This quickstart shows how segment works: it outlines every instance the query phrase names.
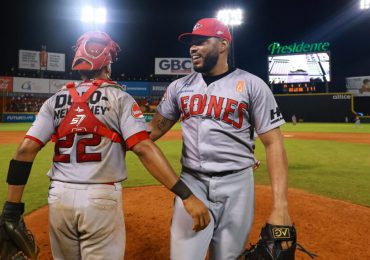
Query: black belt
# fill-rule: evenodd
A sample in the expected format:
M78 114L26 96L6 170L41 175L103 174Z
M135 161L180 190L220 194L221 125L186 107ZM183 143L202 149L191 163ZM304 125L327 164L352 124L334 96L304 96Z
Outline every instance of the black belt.
M248 169L247 168L236 170L225 171L219 172L208 172L206 173L183 166L182 169L182 171L189 172L195 172L203 174L214 177L220 177L228 175L237 173L246 169Z

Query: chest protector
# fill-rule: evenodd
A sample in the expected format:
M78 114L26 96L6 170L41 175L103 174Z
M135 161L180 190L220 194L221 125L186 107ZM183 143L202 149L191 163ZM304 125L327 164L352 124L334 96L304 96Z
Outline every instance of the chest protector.
M97 134L108 138L114 142L121 143L124 141L120 134L106 127L91 111L87 101L90 97L101 85L105 81L99 80L94 80L91 87L80 97L75 87L75 83L73 82L67 83L66 86L72 98L72 104L65 117L61 122L56 131L56 133L53 137L53 140L57 140L61 138L70 134L79 133L87 134L88 133Z

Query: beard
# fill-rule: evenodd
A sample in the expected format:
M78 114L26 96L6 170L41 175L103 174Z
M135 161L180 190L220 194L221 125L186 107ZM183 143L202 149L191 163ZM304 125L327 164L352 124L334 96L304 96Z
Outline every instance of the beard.
M216 65L219 58L219 54L215 51L216 52L212 52L206 55L204 58L203 66L199 67L195 67L194 65L194 71L201 73L205 73L211 71Z

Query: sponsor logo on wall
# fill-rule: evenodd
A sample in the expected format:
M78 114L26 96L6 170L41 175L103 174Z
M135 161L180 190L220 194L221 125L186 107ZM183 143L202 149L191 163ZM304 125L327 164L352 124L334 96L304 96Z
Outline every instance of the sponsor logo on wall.
M58 71L65 72L65 53L57 53L42 51L23 50L19 50L19 62L18 67L21 69L41 70Z
M17 92L36 93L49 93L49 79L29 78L14 77L13 82L13 92Z
M11 77L7 77L3 76L5 77L0 77L0 90L3 91L11 92L13 89L13 78Z
M33 114L27 114L23 115L17 114L4 114L3 117L3 121L6 122L33 122L35 120L36 116Z
M193 72L192 61L191 63L191 58L155 58L155 74L158 75L184 75L189 74Z

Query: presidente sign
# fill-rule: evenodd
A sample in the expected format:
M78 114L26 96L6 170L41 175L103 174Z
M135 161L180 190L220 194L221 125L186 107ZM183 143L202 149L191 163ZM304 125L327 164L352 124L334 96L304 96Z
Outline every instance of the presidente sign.
M271 55L284 54L300 53L311 52L321 52L326 51L329 49L330 43L328 42L308 43L302 42L298 43L294 43L290 45L281 45L277 42L274 42L269 45L268 49Z

